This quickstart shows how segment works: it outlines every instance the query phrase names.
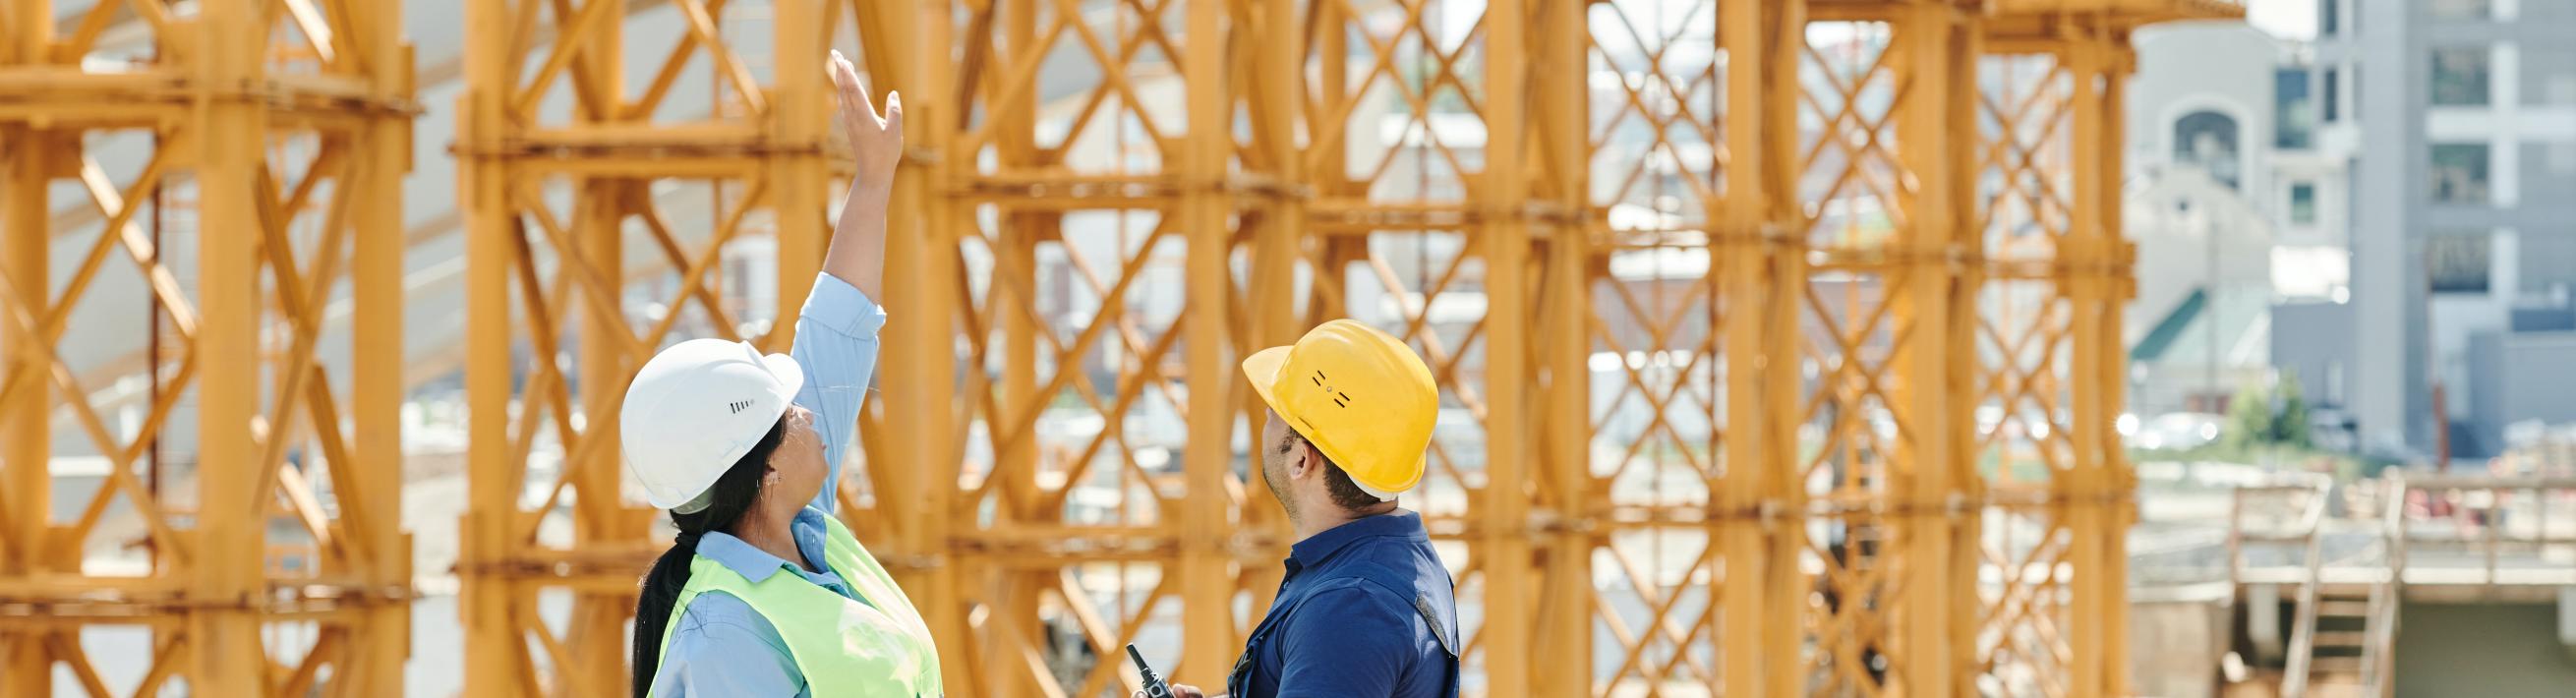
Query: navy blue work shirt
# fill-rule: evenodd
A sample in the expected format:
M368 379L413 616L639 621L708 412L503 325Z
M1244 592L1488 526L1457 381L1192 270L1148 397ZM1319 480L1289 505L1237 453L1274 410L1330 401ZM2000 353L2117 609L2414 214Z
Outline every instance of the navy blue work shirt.
M1431 546L1419 514L1402 510L1352 521L1294 544L1278 598L1252 636L1237 667L1246 674L1229 682L1236 698L1453 698L1458 695L1457 625L1451 578Z

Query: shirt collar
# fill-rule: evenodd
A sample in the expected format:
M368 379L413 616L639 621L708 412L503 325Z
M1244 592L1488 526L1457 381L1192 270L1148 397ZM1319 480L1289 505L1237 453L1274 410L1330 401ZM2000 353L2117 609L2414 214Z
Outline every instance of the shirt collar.
M792 566L789 562L723 531L710 531L701 538L697 550L698 555L708 557L755 584L761 583L774 573ZM823 514L809 507L799 513L791 525L800 553L817 570L828 570L823 559Z
M1428 542L1428 537L1418 513L1400 509L1390 513L1360 518L1316 534L1293 545L1289 561L1300 567L1313 567L1348 545L1365 538L1381 536L1401 536L1412 540Z

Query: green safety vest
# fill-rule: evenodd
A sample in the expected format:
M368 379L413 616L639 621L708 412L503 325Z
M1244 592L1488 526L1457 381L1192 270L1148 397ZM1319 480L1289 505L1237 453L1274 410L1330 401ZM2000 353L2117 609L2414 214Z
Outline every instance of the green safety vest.
M863 598L875 600L876 605L847 598L792 574L775 574L757 585L709 557L696 556L691 564L691 576L676 600L662 637L664 651L686 608L697 595L710 591L724 591L742 600L774 626L785 643L812 696L816 698L849 697L936 697L944 694L935 644L924 622L892 578L837 518L826 515L825 562Z

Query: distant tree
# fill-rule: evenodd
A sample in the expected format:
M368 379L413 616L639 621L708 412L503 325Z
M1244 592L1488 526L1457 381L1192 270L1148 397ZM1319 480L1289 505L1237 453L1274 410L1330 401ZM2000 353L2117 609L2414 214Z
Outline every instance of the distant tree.
M2238 447L2254 446L2270 443L2276 433L2270 395L2259 382L2249 382L2241 386L2230 400L2228 408L2228 430L2222 437L2227 445Z
M2295 377L2284 375L2273 385L2267 387L2263 382L2249 382L2241 386L2228 405L2227 432L2223 437L2225 444L2233 447L2280 446L2307 448L2312 444L2309 432L2309 409L2304 399L2302 389Z
M2283 375L2277 388L2280 407L2273 419L2273 443L2305 449L2311 445L2308 405L2304 402L2301 387L2295 375Z

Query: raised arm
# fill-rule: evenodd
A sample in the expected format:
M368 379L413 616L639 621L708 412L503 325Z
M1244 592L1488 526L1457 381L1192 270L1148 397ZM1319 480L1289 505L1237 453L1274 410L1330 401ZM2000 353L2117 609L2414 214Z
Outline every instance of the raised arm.
M896 168L904 148L902 107L899 93L889 93L884 111L880 114L853 67L837 50L831 54L829 72L835 85L839 117L856 165L851 188L833 233L822 270L846 282L870 298L881 298L888 205Z
M858 166L850 193L833 233L822 271L800 314L792 353L806 372L796 402L815 412L815 428L823 436L830 477L811 505L828 512L836 511L840 467L854 443L858 419L879 355L878 333L886 321L881 305L886 218L893 173L902 149L900 97L890 95L885 113L880 117L859 82L855 70L837 51L831 55L829 71L836 84L841 122Z

